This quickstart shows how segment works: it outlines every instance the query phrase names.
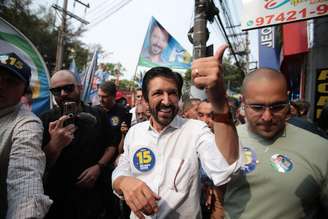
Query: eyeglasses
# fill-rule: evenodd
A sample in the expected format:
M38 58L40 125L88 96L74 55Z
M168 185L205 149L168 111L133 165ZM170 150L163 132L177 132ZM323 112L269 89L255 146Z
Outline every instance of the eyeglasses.
M285 109L289 104L289 102L284 102L282 103L277 103L269 105L259 104L246 104L245 102L245 106L251 108L254 112L259 113L264 113L266 109L270 110L270 112L274 113L278 113Z
M75 85L73 84L70 84L66 85L58 87L52 88L50 89L51 93L55 96L59 96L61 95L61 91L63 90L66 91L64 92L68 94L73 92L75 87Z

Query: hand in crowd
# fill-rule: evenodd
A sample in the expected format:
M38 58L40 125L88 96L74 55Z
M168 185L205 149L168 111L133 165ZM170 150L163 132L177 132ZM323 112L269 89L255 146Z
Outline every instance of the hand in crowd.
M75 184L81 187L90 188L92 188L97 180L101 172L100 166L98 165L93 165L82 172L78 178L79 181Z
M121 133L125 135L128 131L128 127L126 123L124 122L121 123L121 129L120 127Z
M205 186L203 187L203 191L205 194L205 205L210 211L211 209L211 219L223 219L224 217L224 211L222 203L223 203L222 196L223 198L223 192L222 188L218 188L214 186Z
M49 123L49 127L48 129L50 136L51 140L51 144L61 149L70 144L74 138L74 133L77 129L77 128L74 124L70 124L64 127L64 122L71 117L64 115L57 120Z
M161 198L156 194L142 181L133 177L126 176L122 181L120 187L120 188L123 193L124 198L126 202L131 209L137 217L142 219L145 218L143 214L148 215L152 215L157 212L158 212L159 208L158 207L157 202Z
M205 88L207 92L208 97L213 106L214 112L220 112L222 107L222 101L225 94L225 90L223 78L222 62L222 58L225 50L228 46L225 44L218 48L214 56L202 58L197 59L193 61L192 66L192 75L193 83L196 87L201 88Z
M213 193L213 188L214 187L205 185L202 187L202 191L205 195L205 204L206 208L210 210L213 203L213 197L214 199L213 195L214 191Z

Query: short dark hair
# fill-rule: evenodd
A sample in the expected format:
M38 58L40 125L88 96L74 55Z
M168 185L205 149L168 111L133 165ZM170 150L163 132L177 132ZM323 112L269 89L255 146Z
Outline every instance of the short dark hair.
M147 103L148 101L149 103L148 96L149 89L148 87L151 80L157 77L161 77L171 79L175 82L178 90L178 95L180 99L181 96L183 83L183 79L181 75L178 73L171 70L170 68L166 67L154 67L149 70L146 73L143 79L142 88L142 90L143 96Z
M142 88L139 87L135 89L135 93L137 93L137 91L142 91Z
M198 98L191 98L189 99L188 99L183 102L182 111L182 112L186 112L187 111L192 107L193 107L195 102L199 102L196 104L198 104L202 101Z
M150 31L150 35L153 33L153 32L156 26L157 27L161 30L161 31L166 33L167 37L167 42L169 42L171 37L170 35L166 30L159 22L155 21L154 21L153 25L151 27ZM149 35L149 40L150 38L150 37Z
M99 88L100 89L105 93L108 95L115 97L117 91L116 86L113 82L109 81L105 81L107 82L102 83Z

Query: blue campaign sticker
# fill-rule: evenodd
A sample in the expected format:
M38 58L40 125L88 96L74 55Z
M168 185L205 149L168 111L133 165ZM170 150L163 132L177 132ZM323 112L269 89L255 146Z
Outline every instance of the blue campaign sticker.
M244 164L242 168L241 169L243 173L247 174L255 170L257 161L257 159L255 151L249 147L243 147L242 150L243 150L244 158Z
M281 173L286 173L292 170L293 168L293 164L291 160L285 155L277 154L273 154L270 160L271 162L271 166L276 170Z
M154 153L148 148L140 148L140 149L136 151L133 157L133 163L136 169L137 169L142 172L145 172L151 170L155 165L156 159Z

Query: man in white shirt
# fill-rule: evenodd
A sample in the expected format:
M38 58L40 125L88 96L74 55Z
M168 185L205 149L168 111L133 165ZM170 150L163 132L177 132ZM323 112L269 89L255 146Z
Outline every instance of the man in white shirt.
M222 56L226 46L221 46L215 56L196 60L193 62L192 73L193 82L197 87L206 88L208 97L213 106L214 135L205 123L200 121L184 119L177 115L183 80L180 75L165 67L155 67L148 71L144 77L142 86L144 99L148 103L151 114L150 120L133 126L127 134L124 146L124 151L112 176L113 186L116 193L123 196L132 211L131 218L145 218L145 214L149 218L201 218L200 209L200 184L199 173L200 161L204 170L217 186L224 184L229 181L230 175L239 168L239 153L238 138L230 116L222 78ZM212 65L207 65L209 60Z

